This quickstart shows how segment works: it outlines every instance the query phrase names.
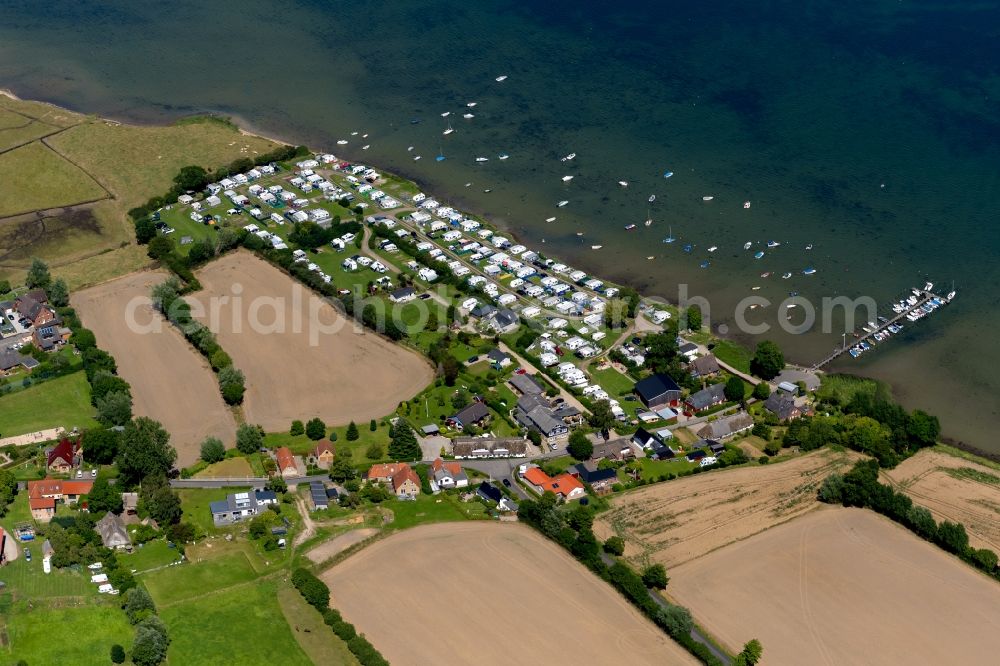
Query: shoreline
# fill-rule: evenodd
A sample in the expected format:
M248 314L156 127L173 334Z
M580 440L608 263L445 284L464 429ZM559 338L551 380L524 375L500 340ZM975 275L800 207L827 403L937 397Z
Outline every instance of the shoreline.
M232 124L240 135L253 137L269 141L279 145L306 145L311 152L330 152L325 149L286 140L259 130L242 115L209 110L179 115L166 125L170 125L185 119L202 117L226 120ZM137 120L133 118L122 120L89 113L49 101L22 98L9 88L0 88L0 95L16 101L42 104L65 111L106 122L144 127L163 127L164 123ZM447 197L466 210L500 230L516 242L522 242L517 232L508 225L494 221L488 213L479 212L459 195ZM940 441L974 455L993 461L1000 462L1000 452L991 452L969 443L942 434ZM627 278L601 280L634 289L642 299L678 308L677 304L662 296L645 293L643 288ZM377 167L382 172L415 185L422 191L428 190L418 177L407 174L405 169L398 170L388 170ZM820 374L839 374L886 383L895 399L895 391L891 382L850 372L828 372L820 370ZM714 338L728 341L750 350L739 338L718 333L709 329L708 333ZM788 366L801 368L810 367L789 359ZM355 161L348 151L344 159Z

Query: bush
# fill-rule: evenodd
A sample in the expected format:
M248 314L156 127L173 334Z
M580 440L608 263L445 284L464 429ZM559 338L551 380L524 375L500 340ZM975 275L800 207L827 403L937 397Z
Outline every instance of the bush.
M644 569L642 575L642 582L648 587L659 589L665 589L669 581L669 578L666 573L665 569L662 564L654 564Z
M618 536L612 536L605 541L603 545L603 551L612 555L621 556L624 552L624 540Z
M208 463L215 463L223 460L226 455L225 447L221 440L215 437L208 437L201 443L200 455L201 459Z
M122 645L117 644L111 645L110 654L110 658L113 664L124 664L126 657L126 653Z
M765 445L763 450L765 454L769 456L774 456L781 452L780 451L782 447L782 443L776 440L774 441L768 441Z
M769 397L771 392L770 385L766 382L760 382L754 387L753 392L753 397L758 400L765 400Z
M260 426L248 424L241 424L237 430L236 437L236 445L238 450L245 455L250 455L259 451L264 442L263 432Z
M290 435L295 436L301 435L305 433L303 422L300 420L294 420L291 425L290 431Z
M292 575L292 583L308 603L322 612L326 610L329 606L329 590L323 582L306 569L300 567L295 570Z

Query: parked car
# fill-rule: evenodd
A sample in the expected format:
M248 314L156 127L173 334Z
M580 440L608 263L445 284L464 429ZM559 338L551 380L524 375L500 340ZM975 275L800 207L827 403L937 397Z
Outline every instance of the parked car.
M505 478L502 481L505 486L507 487L511 487L512 484L511 483L509 479Z
M31 561L31 553L29 548L25 547L24 552L25 560L29 562Z

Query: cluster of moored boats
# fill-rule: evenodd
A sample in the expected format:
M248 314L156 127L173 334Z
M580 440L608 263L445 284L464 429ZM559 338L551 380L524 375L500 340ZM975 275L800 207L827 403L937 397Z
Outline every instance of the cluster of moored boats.
M861 327L865 335L860 341L848 350L851 356L855 358L870 350L877 344L886 340L903 329L904 325L896 322L903 317L910 321L915 322L932 313L939 308L951 302L956 297L956 291L952 290L943 298L932 293L933 283L927 282L922 290L915 288L911 290L911 295L892 304L891 308L897 316L891 321L880 315L876 322L872 321ZM855 333L856 338L861 334Z

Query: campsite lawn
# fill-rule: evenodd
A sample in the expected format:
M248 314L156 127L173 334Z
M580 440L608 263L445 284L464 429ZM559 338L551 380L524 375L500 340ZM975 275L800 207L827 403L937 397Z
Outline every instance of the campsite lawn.
M41 143L33 142L0 155L0 217L41 209L46 209L105 198L107 194L91 176Z
M82 664L109 663L108 657L111 646L116 643L127 647L132 643L133 631L124 613L110 602L90 602L80 606L57 608L49 608L39 603L32 609L21 603L6 618L6 632L10 651L3 650L6 663L15 663L23 659L28 664Z
M137 545L132 554L119 554L118 558L123 565L140 573L178 561L180 557L179 551L175 548L169 548L164 538L159 538L141 545Z
M83 572L55 569L49 574L45 574L42 569L41 542L37 540L28 544L16 544L21 551L27 545L32 550L33 558L31 562L27 562L22 555L16 560L4 566L0 573L0 581L6 582L7 590L13 592L17 599L37 599L47 597L97 597L96 585L91 584L88 577Z
M300 647L282 613L277 596L277 582L261 580L258 584L207 595L168 607L160 609L160 615L168 627L171 639L168 657L170 663L190 665L241 664L277 664L309 666L313 663ZM328 627L322 626L317 636L334 636ZM351 662L325 660L314 663L334 664Z
M602 370L591 369L590 373L593 378L595 383L599 384L612 397L617 397L631 393L635 384L633 380L612 367L609 367Z
M77 372L66 376L46 381L35 386L0 397L0 436L7 437L60 426L70 429L74 427L87 428L97 424L93 417L94 410L90 403L90 390L84 372Z
M231 587L255 579L256 575L245 554L241 552L232 552L219 557L168 568L155 572L143 577L143 581L158 606L167 606L205 595L211 592Z

